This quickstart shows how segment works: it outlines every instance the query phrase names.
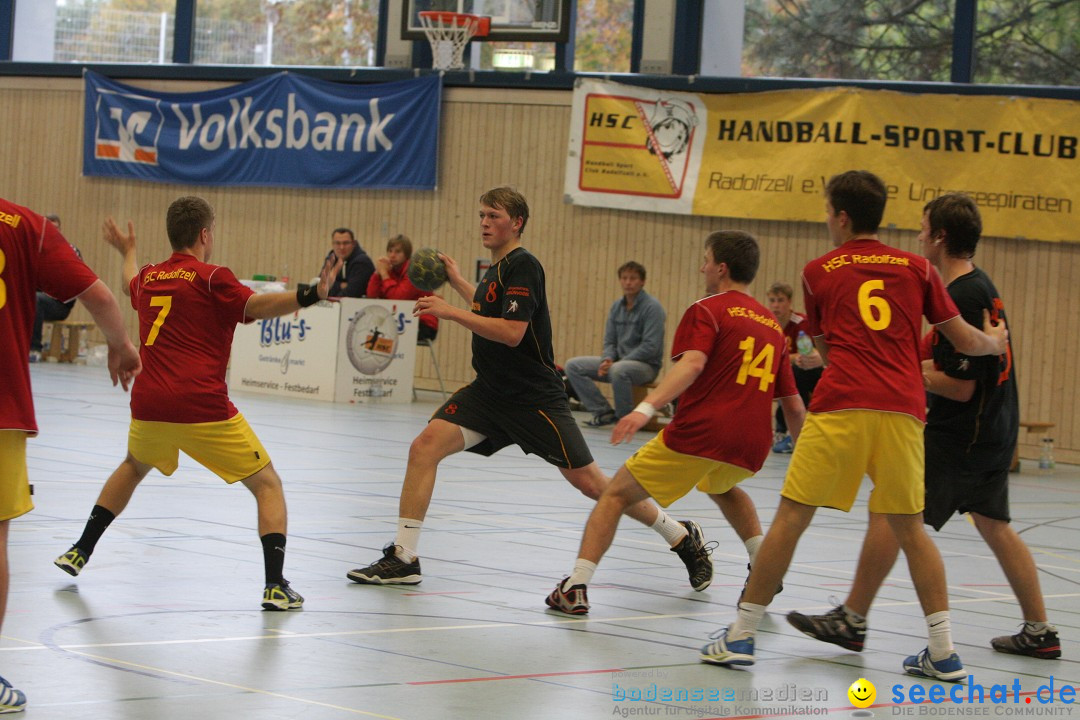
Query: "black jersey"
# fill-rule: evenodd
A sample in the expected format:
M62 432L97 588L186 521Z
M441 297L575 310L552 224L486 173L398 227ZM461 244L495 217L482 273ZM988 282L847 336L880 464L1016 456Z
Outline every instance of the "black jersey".
M472 341L473 366L477 374L476 384L485 391L503 400L537 406L566 401L565 387L554 361L550 315L546 295L545 273L539 261L524 248L518 247L488 269L476 289L471 309L477 315L528 322L528 326L521 342L515 347L486 339L474 333Z
M941 442L948 443L962 466L968 470L977 471L1009 466L1017 439L1019 411L1014 359L1010 342L1005 355L974 357L959 354L948 340L939 332L934 330L933 358L936 366L952 378L976 381L974 393L969 402L957 402L931 393L926 432L927 443ZM994 320L1007 323L1004 306L992 281L981 269L976 269L956 279L946 288L967 323L979 328L983 326L983 309L988 310Z

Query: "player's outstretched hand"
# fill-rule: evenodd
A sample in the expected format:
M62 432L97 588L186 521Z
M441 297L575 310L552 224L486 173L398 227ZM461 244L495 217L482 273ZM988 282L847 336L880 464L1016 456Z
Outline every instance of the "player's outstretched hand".
M983 331L997 343L997 349L994 354L1001 355L1006 354L1008 349L1008 331L1003 321L994 322L991 318L989 311L984 308L984 318Z
M621 418L612 430L611 443L615 445L631 440L637 431L641 429L650 420L644 414L634 411Z
M125 391L129 389L131 382L142 370L141 361L137 350L130 341L126 341L122 346L115 347L110 345L108 349L108 367L113 386L119 382Z
M334 281L338 276L344 262L335 254L332 261L329 257L325 262L319 277L319 282L317 288L317 292L320 299L324 300L328 297L330 289Z
M106 242L118 250L122 256L135 248L136 240L132 221L128 220L128 231L127 235L122 234L112 217L107 217L103 224L103 237Z
M430 315L440 318L447 318L453 311L453 306L440 296L436 295L427 295L421 297L417 300L412 313L414 317L418 317L422 315Z
M447 275L447 279L452 286L461 281L463 277L460 272L459 266L453 258L439 251L438 256L443 262L446 268Z

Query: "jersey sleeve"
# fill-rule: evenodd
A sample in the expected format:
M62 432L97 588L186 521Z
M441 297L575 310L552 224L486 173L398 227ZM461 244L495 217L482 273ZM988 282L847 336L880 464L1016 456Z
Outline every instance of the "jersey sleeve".
M678 326L673 340L671 357L674 361L687 351L696 350L708 355L712 350L720 327L709 311L699 303L695 303L685 312Z
M998 356L987 356L975 357L960 354L942 332L937 332L937 340L933 347L933 357L935 366L950 377L961 380L978 380L998 364ZM990 309L976 293L971 292L970 286L966 283L958 283L953 286L955 290L950 296L955 302L964 321L977 328L981 327L983 309Z
M506 276L503 280L505 288L501 316L506 319L526 322L530 322L540 302L540 295L543 291L544 283L539 262L527 255L522 261L511 263Z
M805 329L810 337L819 337L824 334L820 330L820 317L815 296L811 287L811 283L805 271L802 278L804 287L804 299L806 307L805 320Z
M73 299L90 287L98 278L76 253L73 248L51 222L44 222L38 271L38 289L64 303Z
M939 274L930 265L926 260L926 268L924 294L924 315L931 324L935 325L943 323L961 314L946 290Z
M793 396L799 394L792 369L792 364L790 358L790 354L787 348L783 347L781 353L781 358L777 372L777 379L774 388L774 398L780 398Z
M211 294L215 299L221 316L230 322L243 323L248 319L243 315L249 298L254 295L254 291L239 282L231 270L219 266L212 272L208 282Z

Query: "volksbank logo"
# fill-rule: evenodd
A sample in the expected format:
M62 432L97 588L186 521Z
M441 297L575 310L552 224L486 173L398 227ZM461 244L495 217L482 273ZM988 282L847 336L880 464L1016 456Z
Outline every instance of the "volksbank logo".
M180 104L115 93L101 92L99 100L95 155L98 159L156 165L158 161L158 148L166 118L176 123L177 148L183 152L197 147L203 151L265 149L310 150L328 152L383 152L392 150L394 145L386 130L396 114L382 115L378 98L369 99L366 115L359 112L337 113L326 111L310 112L297 105L295 93L288 93L284 108L253 110L254 99L249 96L228 99L226 110L215 112L204 107L203 103Z

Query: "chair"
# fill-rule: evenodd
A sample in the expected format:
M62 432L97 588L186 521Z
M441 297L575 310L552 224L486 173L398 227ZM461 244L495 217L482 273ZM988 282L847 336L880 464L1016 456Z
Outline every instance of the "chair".
M447 395L441 373L436 354L433 347L434 339L419 339L417 342L417 347L426 347L430 350L431 358L433 364L444 400ZM416 395L416 389L414 384L413 391L413 398L415 401Z

